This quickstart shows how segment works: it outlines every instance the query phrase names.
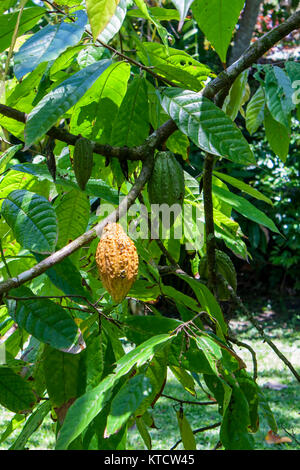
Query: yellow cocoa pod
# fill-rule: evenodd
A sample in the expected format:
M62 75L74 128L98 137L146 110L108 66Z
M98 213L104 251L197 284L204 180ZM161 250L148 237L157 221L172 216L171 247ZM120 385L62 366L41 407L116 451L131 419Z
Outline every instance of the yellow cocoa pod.
M104 229L96 251L96 262L100 278L104 287L110 294L115 302L120 303L125 297L129 291L137 276L139 260L136 248L133 242L124 231L120 224L116 223L109 223Z

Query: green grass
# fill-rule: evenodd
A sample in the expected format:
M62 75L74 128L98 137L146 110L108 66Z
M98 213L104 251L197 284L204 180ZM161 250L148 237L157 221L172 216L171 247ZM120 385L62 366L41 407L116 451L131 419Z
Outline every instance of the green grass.
M300 427L299 384L289 370L266 343L263 343L256 330L243 318L238 321L231 321L231 327L237 333L240 340L247 343L256 351L258 366L258 384L263 387L263 390L277 421L280 436L287 436L292 438L292 443L269 446L264 439L269 429L265 419L261 415L259 431L254 436L256 449L300 450ZM176 416L177 406L176 402L161 396L152 412L156 428L150 430L153 449L159 449L168 450L180 439ZM293 320L289 320L279 323L275 318L261 315L259 319L264 325L265 330L276 345L290 361L296 369L300 370L300 337ZM184 405L184 411L193 429L208 426L221 420L216 406L206 406ZM40 428L28 441L27 448L32 449L54 449L54 442L53 421L48 416ZM196 398L185 392L170 372L164 394L184 400L208 400L203 391L198 386ZM212 450L218 441L218 429L196 434L197 449ZM128 443L128 449L145 449L144 443L134 426L129 432ZM0 407L0 435L5 429L14 414L6 411ZM252 374L252 359L248 350L235 347L236 352L243 358L247 365L247 370ZM8 449L20 431L20 427L0 445L0 449ZM270 389L266 387L270 383L275 384L280 384L287 387L279 390ZM176 449L182 449L182 443Z

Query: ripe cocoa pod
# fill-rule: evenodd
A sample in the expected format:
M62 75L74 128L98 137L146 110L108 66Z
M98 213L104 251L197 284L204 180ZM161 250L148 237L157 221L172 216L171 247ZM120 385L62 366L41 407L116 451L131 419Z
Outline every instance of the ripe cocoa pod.
M216 264L217 272L221 274L235 292L237 288L237 278L235 268L230 258L227 254L220 250L216 250L215 254L216 260ZM207 257L205 256L199 261L199 271L200 279L208 279L208 274ZM219 300L226 301L230 299L230 295L229 290L225 288L223 284L217 281L218 296Z
M76 180L80 188L84 190L87 183L91 175L93 166L93 147L90 141L82 137L81 137L76 140L74 151L73 160L73 167Z
M171 152L163 151L157 153L155 160L153 171L148 183L148 192L150 204L167 204L171 206L176 203L181 205L183 204L185 189L183 169Z
M116 303L120 303L125 297L129 291L137 276L139 260L136 248L133 242L124 231L120 224L116 223L109 223L104 229L96 251L96 262L100 278L104 287L110 294Z

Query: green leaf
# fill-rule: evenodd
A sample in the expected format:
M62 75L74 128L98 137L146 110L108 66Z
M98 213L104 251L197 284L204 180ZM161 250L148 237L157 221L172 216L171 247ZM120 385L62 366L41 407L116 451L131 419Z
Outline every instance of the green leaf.
M193 432L189 423L184 413L182 408L176 412L177 419L179 427L182 442L185 450L195 450L197 449L196 442Z
M174 366L170 366L171 371L179 382L184 388L184 389L188 391L191 395L196 396L195 385L194 379L193 378L185 369L178 367Z
M224 414L220 431L220 439L226 450L253 450L254 446L254 442L253 438L248 431L248 427L250 423L248 402L243 392L239 387L233 386L231 398L230 402L226 409Z
M2 209L1 213L13 231L17 241L26 249L40 253L52 253L55 249L57 238L57 224L55 211L50 203L43 197L29 191L23 190L16 190L8 194L2 205Z
M26 422L21 432L17 438L9 449L10 450L24 450L26 444L31 435L39 428L42 423L44 419L49 413L51 409L50 402L46 401L40 405L36 409L29 417Z
M167 29L162 26L158 20L148 8L147 3L146 5L145 0L134 0L136 5L141 11L147 20L148 20L156 27L157 31L163 42L166 47L168 48L169 43L169 39L172 38L171 32L170 34Z
M284 162L285 162L289 151L289 147L291 134L284 125L274 119L269 111L267 107L265 107L264 118L264 123L266 135L267 140L271 148L276 155Z
M124 20L126 16L127 8L127 0L119 0L119 3L114 14L105 28L100 34L98 38L101 41L107 44L118 32L120 30Z
M25 416L21 414L15 414L13 418L11 420L6 427L4 431L0 436L0 444L6 440L15 430L16 429L23 424L25 420Z
M9 410L16 413L22 413L30 411L34 405L36 401L35 397L30 387L29 383L25 381L22 377L14 372L11 368L4 366L0 366L0 404Z
M58 227L58 235L57 246L61 248L68 244L86 231L88 224L90 213L90 204L87 195L83 192L74 189L65 193L55 201L55 205L54 206L57 217ZM70 256L69 259L77 266L81 251L77 249L77 252Z
M25 142L27 147L29 147L40 138L56 123L57 119L72 107L85 93L93 84L111 63L111 60L105 59L95 63L76 73L66 80L61 83L41 100L35 108L29 114L25 127Z
M246 165L255 163L255 159L247 141L243 136L241 132L228 116L213 103L208 99L196 93L174 88L169 88L164 91L162 102L162 106L169 115L176 123L180 130L190 138L199 148L210 153L224 157L236 163Z
M265 226L275 233L280 233L273 221L262 212L247 200L235 194L213 185L213 193L218 197L226 202L232 206L232 208L238 212L245 217L257 223Z
M292 98L294 92L290 78L280 67L275 66L266 69L265 84L266 103L273 119L286 128L287 132L290 132L290 116L291 112L295 107Z
M90 292L85 289L82 284L83 280L80 273L68 257L61 261L62 262L57 263L46 271L46 274L54 285L59 289L66 295L75 296L85 297L86 299L91 300L91 296ZM41 262L45 257L45 256L35 253L35 257L38 262ZM74 300L80 301L79 298Z
M63 22L53 25L49 24L30 37L21 47L14 57L14 72L18 80L28 73L34 70L40 63L54 60L58 57L70 46L76 45L79 42L84 31L87 20L86 13L80 10L76 12L77 20L74 22Z
M159 335L153 337L130 352L117 361L115 370L113 374L106 377L98 386L77 399L75 403L69 409L57 440L56 449L61 450L66 449L71 442L83 431L109 401L112 395L113 388L117 381L125 375L136 365L139 367L149 360L158 350L171 340L170 335Z
M80 364L81 358L80 354L75 355L66 353L50 347L51 346L46 346L43 356L43 365L48 395L54 408L58 408L67 403L72 399L76 399L84 388L85 383L81 374Z
M195 19L205 36L215 49L221 60L224 64L226 60L227 51L231 41L233 31L245 2L245 0L231 0L229 8L228 2L225 0L210 0L209 2L205 0L195 0L192 5L192 11Z
M271 205L273 205L272 201L266 196L254 188L240 180L237 179L229 175L216 171L212 172L219 178L225 181L235 187L246 193L259 200L261 200Z
M234 121L237 116L246 94L247 90L248 70L243 71L235 80L233 84L230 89L229 93L226 98L224 102L223 109L226 114Z
M160 21L168 21L175 20L179 21L180 17L178 12L174 9L169 9L157 7L149 7L148 10L151 15L155 17ZM137 8L128 11L127 14L128 17L141 18L147 19L149 15L144 13L144 12Z
M152 448L151 436L150 435L145 424L143 417L138 417L137 416L136 421L137 428L148 450L151 450Z
M116 145L132 147L141 144L148 137L149 129L148 103L147 88L145 79L137 76L130 84L126 94L122 102L118 113L115 119L113 126L111 138L111 144Z
M17 11L12 13L8 13L0 17L0 53L6 50L10 45L16 25L19 12ZM19 26L18 31L18 36L22 35L26 32L33 28L39 20L44 14L46 10L40 7L32 7L24 9L21 17Z
M225 321L220 307L213 295L207 287L199 281L189 276L185 275L178 274L178 278L179 277L188 283L193 290L202 308L207 311L207 312L212 318L212 319L216 320L221 329L220 333L222 338L222 331L225 335L227 332L227 326Z
M0 170L3 170L9 162L22 147L22 144L18 144L20 145L15 145L11 147L10 147L0 155Z
M109 66L103 73L87 93L78 101L73 110L70 125L70 132L80 134L84 137L99 142L107 143L110 138L114 120L123 99L127 90L127 85L130 75L130 65L124 62L117 62Z
M246 127L248 131L251 135L256 132L259 127L263 123L264 119L265 97L263 88L259 87L251 99L247 106L246 113Z
M85 188L85 193L105 200L113 204L119 204L119 195L117 190L113 188L103 180L91 178ZM36 176L37 179L41 181L47 180L53 183L53 180L46 166L47 165L39 164L25 163L27 164L18 164L12 167L12 169L21 172L19 180L23 181L24 177L23 173ZM68 177L64 175L64 176L57 175L56 180L56 184L69 189L74 189L78 190L78 185L74 176L74 172L68 171ZM39 186L44 187L44 185L39 184Z
M11 299L7 300L10 315L20 327L39 340L50 345L54 348L75 353L81 352L81 348L76 345L78 333L78 329L75 323L67 311L57 304L48 299L45 299L34 296L31 290L25 287L19 287L21 288L10 290L10 297L22 298L18 301ZM25 298L28 300L21 300Z
M106 27L115 13L120 0L87 0L86 2L87 12L92 31L93 37L95 41L99 35Z
M146 398L151 394L152 390L151 384L149 378L142 374L139 374L130 379L118 392L113 398L109 414L107 419L107 423L105 435L108 437L113 434L119 431L121 428L135 412Z
M166 78L176 85L195 91L199 91L204 87L204 83L208 77L213 76L213 74L207 66L197 61L184 51L171 48L167 49L164 45L157 43L142 43L138 49L138 55L141 61L147 66L153 67L154 71L161 76Z

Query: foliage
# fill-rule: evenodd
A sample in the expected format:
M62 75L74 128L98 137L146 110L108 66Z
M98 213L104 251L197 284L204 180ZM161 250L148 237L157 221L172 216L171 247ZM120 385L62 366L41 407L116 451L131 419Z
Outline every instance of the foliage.
M2 155L0 184L1 196L0 333L4 359L0 365L0 404L15 413L11 427L23 422L22 415L26 416L24 427L11 448L22 449L48 413L55 418L56 449L127 449L128 430L135 422L146 447L151 448L149 429L154 425L150 414L166 385L168 370L172 370L184 390L194 396L197 382L205 381L211 403L216 403L220 417L219 442L224 449L253 449L260 414L266 415L272 432L276 433L277 425L262 391L235 350L211 278L210 242L213 238L233 256L245 259L250 255L242 225L236 218L237 214L280 237L281 233L274 213L266 214L266 207L273 199L240 176L232 178L228 169L251 171L259 161L247 139L247 131L255 133L263 123L267 142L286 166L292 119L298 119L292 84L299 73L298 64L287 63L284 67L258 66L255 77L260 92L250 98L247 70L236 78L223 105L204 95L216 74L208 64L203 64L195 46L185 47L194 33L190 28L200 28L223 62L244 1L234 1L234 9L226 10L223 23L203 22L203 0L183 2L169 1L155 6L143 0L64 1L37 7L33 1L6 1L1 9L1 24L5 25L0 41L3 68L0 113ZM135 243L139 258L139 276L124 300L116 305L98 278L95 260L97 239L114 213ZM184 168L184 219L178 217L168 232L160 231L160 238L149 233L152 217L147 184L151 176L157 151L173 152L177 164ZM178 429L186 449L196 448L196 440L183 408L177 412ZM203 159L213 155L215 170L207 190ZM199 260L207 256L208 280L199 277ZM222 7L222 2L212 2L207 13L210 17ZM175 46L176 27L183 32L181 46ZM88 164L78 165L87 147L89 154ZM242 126L233 122L241 115L246 119ZM74 155L78 142L83 137L84 146ZM196 146L198 151L190 155L190 145ZM230 258L230 276L235 278Z

